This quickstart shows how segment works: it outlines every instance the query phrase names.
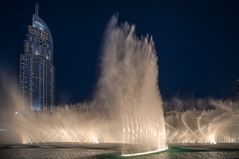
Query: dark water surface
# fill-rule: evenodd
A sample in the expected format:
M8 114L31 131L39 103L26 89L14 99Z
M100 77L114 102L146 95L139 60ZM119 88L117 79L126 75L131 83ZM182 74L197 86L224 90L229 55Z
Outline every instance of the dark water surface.
M120 156L120 152L121 146L116 144L110 144L88 145L51 145L0 145L0 159L119 159L126 158ZM212 147L208 146L174 146L170 147L167 151L159 153L143 156L131 157L129 158L150 159L239 159L239 148L237 144L233 146L223 146L225 147L216 146Z

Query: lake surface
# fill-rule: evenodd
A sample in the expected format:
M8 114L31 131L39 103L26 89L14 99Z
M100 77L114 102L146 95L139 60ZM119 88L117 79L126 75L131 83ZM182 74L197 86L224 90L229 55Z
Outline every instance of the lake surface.
M0 158L3 159L115 159L126 158L120 156L120 150L121 146L116 144L111 144L81 145L63 144L65 145L47 144L42 145L0 145ZM143 156L131 157L129 158L150 159L239 159L239 149L238 145L221 147L219 146L212 146L214 147L208 146L176 146L175 145L170 147L167 151L159 153L148 155Z

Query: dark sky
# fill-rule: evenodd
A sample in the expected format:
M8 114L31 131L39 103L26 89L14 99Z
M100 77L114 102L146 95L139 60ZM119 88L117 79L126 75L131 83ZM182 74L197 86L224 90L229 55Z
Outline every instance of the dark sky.
M154 2L148 0L144 3L137 1L68 1L53 0L43 1L39 0L39 15L48 25L53 35L54 43L54 63L56 70L56 97L57 103L66 102L73 103L90 99L94 89L99 71L99 59L103 35L105 29L112 15L118 13L120 22L127 21L136 25L136 29L137 35L146 35L147 33L153 36L155 43L159 60L159 82L160 88L163 98L169 98L176 95L184 96L203 97L212 97L221 98L230 97L235 94L235 83L239 75L239 1L233 0L220 1L200 0L177 0L173 1L169 0ZM23 52L23 42L27 30L27 26L31 24L32 15L34 11L34 4L38 1L10 0L0 0L0 18L1 22L0 29L0 66L12 71L18 77L19 54Z

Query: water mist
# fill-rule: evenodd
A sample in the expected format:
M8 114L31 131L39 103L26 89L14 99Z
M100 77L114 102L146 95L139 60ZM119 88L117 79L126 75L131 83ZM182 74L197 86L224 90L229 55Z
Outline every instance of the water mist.
M119 141L128 144L134 144L134 148L129 152L124 153L132 153L156 150L165 146L166 139L165 138L165 129L162 102L157 84L158 78L158 71L156 51L152 38L146 37L138 38L135 34L135 26L132 26L127 23L119 25L117 23L117 18L113 17L110 22L106 31L104 42L101 70L101 75L98 84L98 88L96 94L96 102L100 108L105 110L109 118L117 123L113 129L117 131Z
M81 103L77 105L68 105L65 107L56 107L52 113L46 111L40 112L34 112L28 109L29 107L25 106L23 101L16 88L9 88L9 92L11 100L14 106L13 112L15 113L9 123L12 131L16 132L18 138L21 143L28 144L42 143L46 144L51 143L73 142L84 143L119 143L123 144L122 153L125 155L156 151L164 147L166 143L165 128L163 113L162 102L159 90L157 83L158 79L158 71L156 51L152 38L147 36L138 38L135 33L135 26L126 23L118 25L116 16L113 16L106 30L104 40L100 66L101 68L100 76L98 81L93 100L87 103Z

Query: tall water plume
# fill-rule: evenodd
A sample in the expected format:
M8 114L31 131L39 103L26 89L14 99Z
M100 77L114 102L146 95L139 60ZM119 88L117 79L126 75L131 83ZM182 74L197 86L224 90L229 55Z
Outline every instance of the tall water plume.
M96 100L97 106L107 114L107 118L113 120L117 123L113 125L112 129L117 131L115 132L119 141L128 144L134 144L133 149L125 153L132 153L156 150L164 146L165 146L165 129L162 102L157 84L158 72L157 59L156 52L152 38L147 36L145 37L138 38L135 33L135 26L127 23L119 25L117 23L117 18L113 17L110 22L106 31L105 35L103 52L100 78L98 82L98 88L96 94Z

